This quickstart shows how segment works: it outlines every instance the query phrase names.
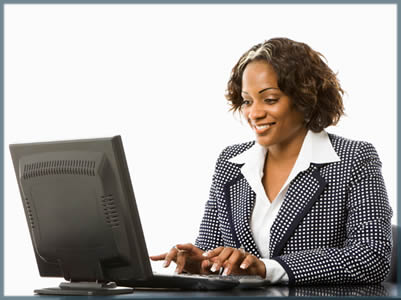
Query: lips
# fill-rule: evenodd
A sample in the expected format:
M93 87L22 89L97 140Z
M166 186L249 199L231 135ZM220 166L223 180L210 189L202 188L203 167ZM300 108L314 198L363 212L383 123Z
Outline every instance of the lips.
M268 131L276 122L269 122L271 123L257 124L252 124L252 126L254 130L257 134L262 134Z

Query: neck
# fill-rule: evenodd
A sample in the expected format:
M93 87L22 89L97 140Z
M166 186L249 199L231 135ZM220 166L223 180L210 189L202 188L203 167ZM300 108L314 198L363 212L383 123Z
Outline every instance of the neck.
M294 160L297 158L303 143L305 137L307 133L307 128L302 128L289 138L281 143L273 145L268 148L268 153L269 161L271 159L275 161L283 161Z

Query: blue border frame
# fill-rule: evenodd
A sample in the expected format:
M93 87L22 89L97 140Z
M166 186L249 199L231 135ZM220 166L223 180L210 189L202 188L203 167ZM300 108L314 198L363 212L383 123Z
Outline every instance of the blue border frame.
M32 296L21 297L9 296L4 296L4 158L4 61L4 4L395 4L397 8L397 92L397 185L397 212L398 236L400 236L401 229L401 201L400 197L401 175L401 160L399 155L399 151L401 142L401 120L398 116L401 116L400 93L401 79L399 75L401 68L401 62L399 52L400 47L401 25L399 18L401 14L401 0L355 0L351 1L343 0L279 0L216 0L152 0L148 1L144 0L82 0L15 0L0 0L0 19L1 23L0 42L0 53L1 57L0 64L1 73L0 90L0 119L1 117L0 132L0 195L1 199L0 212L0 220L1 224L0 237L0 298L8 299L31 298ZM401 298L401 276L399 275L397 279L397 298ZM401 274L401 259L398 259L397 266L398 274ZM397 257L401 257L401 247L398 247ZM61 297L54 297L44 296L48 299L61 299ZM351 297L330 297L330 299L342 299ZM312 297L315 299L323 299L323 297ZM376 299L380 297L367 297L370 299ZM272 297L272 298L283 299L283 297ZM216 297L216 299L224 297ZM361 299L361 297L356 298Z
M400 0L382 0L384 1L376 0L355 0L351 1L343 0L282 0L248 0L250 1L242 0L167 0L115 0L117 1L109 0L55 0L0 0L4 4L396 4L400 3Z

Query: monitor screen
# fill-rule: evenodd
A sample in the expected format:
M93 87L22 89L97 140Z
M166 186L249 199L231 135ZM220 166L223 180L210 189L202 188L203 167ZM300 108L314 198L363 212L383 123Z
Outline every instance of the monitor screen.
M51 277L63 277L73 285L80 282L104 283L135 280L146 280L152 277L151 268L128 169L120 135L110 138L19 144L9 145L17 179L40 275Z

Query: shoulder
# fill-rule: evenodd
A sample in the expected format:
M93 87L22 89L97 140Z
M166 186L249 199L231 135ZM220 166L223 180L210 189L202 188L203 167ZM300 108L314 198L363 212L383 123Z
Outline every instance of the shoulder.
M334 149L341 160L363 161L366 160L379 160L377 152L374 146L370 142L364 141L354 140L336 135L334 134L328 133L329 138L332 144Z
M218 161L226 161L244 152L252 147L255 143L255 141L248 141L250 142L246 142L232 145L228 146L221 152L219 156Z

